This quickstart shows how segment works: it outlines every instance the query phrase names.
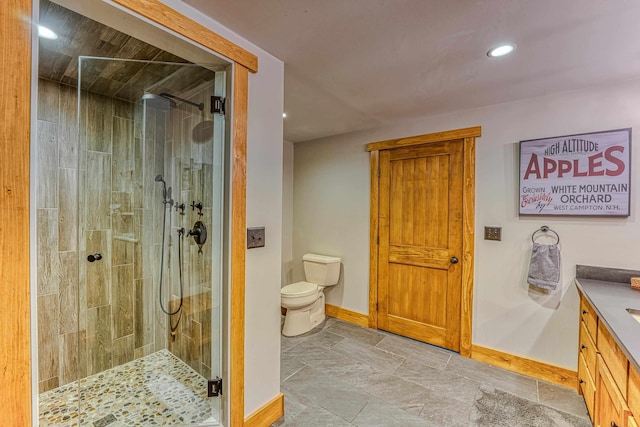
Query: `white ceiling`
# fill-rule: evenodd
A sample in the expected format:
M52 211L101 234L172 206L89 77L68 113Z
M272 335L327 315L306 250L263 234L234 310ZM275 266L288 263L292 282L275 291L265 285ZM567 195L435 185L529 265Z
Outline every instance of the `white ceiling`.
M234 0L185 0L191 5L285 62L285 138L295 143L434 114L533 97L621 80L640 78L640 2L635 0ZM503 41L517 43L517 50L507 58L487 58L486 51Z

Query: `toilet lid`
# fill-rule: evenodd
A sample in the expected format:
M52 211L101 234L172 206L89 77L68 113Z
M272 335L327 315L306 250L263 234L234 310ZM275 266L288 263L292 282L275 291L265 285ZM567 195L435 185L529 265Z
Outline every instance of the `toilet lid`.
M318 288L316 284L302 281L292 284L286 286L281 289L281 294L289 296L298 297L302 297L311 295L317 292Z

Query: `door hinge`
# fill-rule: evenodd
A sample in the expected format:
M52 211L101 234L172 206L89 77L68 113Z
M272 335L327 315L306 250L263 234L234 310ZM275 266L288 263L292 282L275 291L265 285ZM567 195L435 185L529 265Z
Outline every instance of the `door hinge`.
M376 301L376 313L379 309L379 305Z
M225 113L225 100L223 97L217 96L212 96L211 99L211 114L220 114L224 115Z
M376 241L377 239L377 243L379 246L380 240L379 235L378 234Z
M207 389L208 393L208 397L213 397L218 396L223 393L222 392L222 378L216 377L216 378L208 380L208 385Z
M379 178L381 174L381 172L379 168L378 167L377 174L378 179Z

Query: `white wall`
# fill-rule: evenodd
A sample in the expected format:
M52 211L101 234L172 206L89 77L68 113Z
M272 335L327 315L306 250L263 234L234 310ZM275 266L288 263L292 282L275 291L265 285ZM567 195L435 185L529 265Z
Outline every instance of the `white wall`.
M473 332L473 343L576 370L578 330L578 295L572 283L576 264L595 265L639 269L640 263L637 246L640 241L640 225L637 218L640 198L632 194L631 218L605 218L555 217L535 218L518 216L518 141L522 140L629 127L640 128L640 80L628 83L559 94L432 117L378 129L354 133L295 145L294 204L294 261L309 250L343 257L344 275L340 284L327 293L327 302L363 313L368 313L369 205L369 159L364 145L375 141L481 125L482 137L477 140L476 201L476 245ZM563 290L552 297L537 296L528 290L526 278L532 233L545 223L558 232L561 238ZM484 241L482 233L484 225L502 226L503 241ZM640 166L638 149L632 151L632 174ZM294 280L300 280L303 276L300 266L296 265ZM632 182L631 190L639 188Z
M283 147L283 193L282 197L283 201L282 220L282 251L281 284L282 286L293 283L293 269L295 262L293 259L293 181L294 145L291 141L284 140Z
M249 75L248 148L247 157L247 226L265 226L266 247L247 250L246 265L246 315L245 338L245 415L249 415L279 394L280 388L280 308L282 208L282 169L283 139L282 122L284 81L284 66L282 62L258 47L235 34L214 20L179 0L162 0L167 5L258 56L259 73Z
M295 144L294 159L294 202L293 251L294 281L304 280L302 256L308 252L341 257L343 266L338 284L325 290L326 302L362 313L368 313L369 225L369 155L365 152L362 140L353 140L348 135L312 142Z

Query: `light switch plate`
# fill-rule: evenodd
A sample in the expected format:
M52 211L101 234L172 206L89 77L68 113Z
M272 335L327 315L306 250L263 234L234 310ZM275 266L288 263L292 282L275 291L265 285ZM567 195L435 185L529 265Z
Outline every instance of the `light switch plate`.
M257 248L265 246L265 227L247 227L247 249Z
M484 240L490 240L501 241L501 227L497 227L485 226L484 229Z

